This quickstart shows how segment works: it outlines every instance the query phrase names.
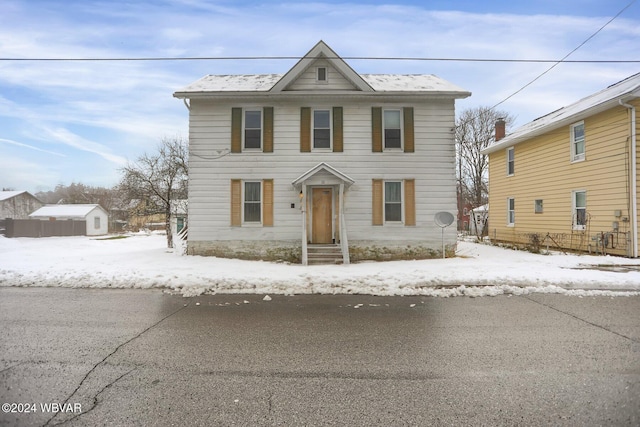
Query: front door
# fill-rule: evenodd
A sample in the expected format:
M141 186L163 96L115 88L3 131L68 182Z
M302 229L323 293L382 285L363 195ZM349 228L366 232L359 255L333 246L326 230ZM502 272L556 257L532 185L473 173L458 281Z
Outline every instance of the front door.
M332 230L332 207L333 193L332 188L312 188L312 236L311 243L321 244L328 243L333 243Z

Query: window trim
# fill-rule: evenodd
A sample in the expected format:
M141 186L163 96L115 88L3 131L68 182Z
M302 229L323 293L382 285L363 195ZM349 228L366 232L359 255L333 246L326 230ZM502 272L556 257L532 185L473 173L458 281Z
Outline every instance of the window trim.
M333 133L334 129L333 122L333 108L331 107L324 108L324 107L311 108L311 122L310 126L311 130L311 151L320 151L329 152L333 151ZM329 114L329 147L315 147L315 133L316 128L315 125L315 115L316 111L327 111ZM325 128L319 128L322 129L327 129Z
M570 143L571 163L584 161L586 158L586 142L585 125L584 120L570 125ZM582 140L583 150L581 154L576 154L576 150L575 129L581 125L583 129L583 135Z
M404 225L405 221L405 205L404 184L404 180L383 180L382 191L382 204L383 224L395 224ZM386 189L387 183L400 183L399 195L400 193L400 220L387 220L387 216L386 207L387 203L386 198Z
M383 151L398 152L404 152L404 110L401 106L397 108L382 108L382 122L381 126L382 136L382 147ZM387 130L385 118L385 113L390 111L398 112L399 118L400 145L399 147L387 147L386 129Z
M101 220L100 216L95 216L94 219L94 229L99 230L101 227Z
M241 133L242 141L241 140L242 147L242 151L253 152L262 152L264 147L264 109L260 107L248 107L242 109L242 135ZM246 126L246 112L260 112L260 136L259 147L246 147L246 131L248 130ZM254 127L249 129L255 129Z
M572 190L572 229L574 230L581 231L586 230L587 216L587 191L583 189L581 190ZM577 205L577 194L584 193L584 206L579 208ZM584 224L578 224L578 214L577 216L578 209L584 210Z
M513 197L508 197L507 200L507 227L514 227L515 225L515 198ZM513 203L513 207L512 209L512 205Z
M507 176L514 176L515 174L515 147L510 147L506 149L506 170Z
M242 226L263 226L264 215L263 211L264 205L264 186L262 180L242 180L241 191L241 222ZM259 205L260 221L247 221L245 218L245 206L247 202L246 199L246 185L249 183L257 183L260 187L260 199L258 203ZM255 204L254 200L253 202L249 202Z

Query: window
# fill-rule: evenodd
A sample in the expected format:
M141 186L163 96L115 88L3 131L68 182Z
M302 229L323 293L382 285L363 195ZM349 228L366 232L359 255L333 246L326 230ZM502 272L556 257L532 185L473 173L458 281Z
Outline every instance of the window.
M543 213L543 200L541 199L536 199L535 201L534 212L537 213Z
M380 153L387 150L394 152L402 151L406 153L414 153L416 142L414 128L414 107L405 107L393 109L372 106L372 152Z
M515 199L513 198L508 198L507 201L507 225L510 226L514 226L515 224Z
M327 109L328 110L313 110L313 148L324 148L328 149L331 148L331 111Z
M515 160L514 159L514 147L512 147L507 149L507 175L509 176L514 175Z
M261 149L262 129L262 112L259 110L244 110L244 149Z
M96 229L100 229L101 224L100 217L94 217L94 228Z
M402 222L402 182L398 181L386 181L384 187L384 206L385 222Z
M586 191L581 190L579 191L573 191L573 230L585 230L587 221L586 204Z
M584 122L579 122L571 126L571 161L580 161L585 159L585 135Z
M244 196L243 200L244 210L244 222L247 223L252 222L257 223L261 223L261 182L252 182L244 182Z
M384 149L393 148L401 148L401 110L384 110L383 115L384 139Z
M322 83L327 83L328 81L328 77L327 68L325 67L319 67L315 70L317 70L316 79L317 82Z

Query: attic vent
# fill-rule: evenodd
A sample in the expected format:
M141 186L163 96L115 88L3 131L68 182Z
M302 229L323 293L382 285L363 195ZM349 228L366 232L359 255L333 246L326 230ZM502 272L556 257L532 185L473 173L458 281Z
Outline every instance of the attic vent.
M328 81L327 76L327 68L325 67L318 67L316 77L317 75L317 82L321 82L325 83Z

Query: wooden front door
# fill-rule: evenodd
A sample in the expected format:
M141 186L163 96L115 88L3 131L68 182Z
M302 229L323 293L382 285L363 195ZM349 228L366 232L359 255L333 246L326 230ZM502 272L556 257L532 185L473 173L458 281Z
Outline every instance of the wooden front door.
M312 188L312 236L311 243L321 244L326 243L333 243L332 232L332 206L333 192L331 188Z

